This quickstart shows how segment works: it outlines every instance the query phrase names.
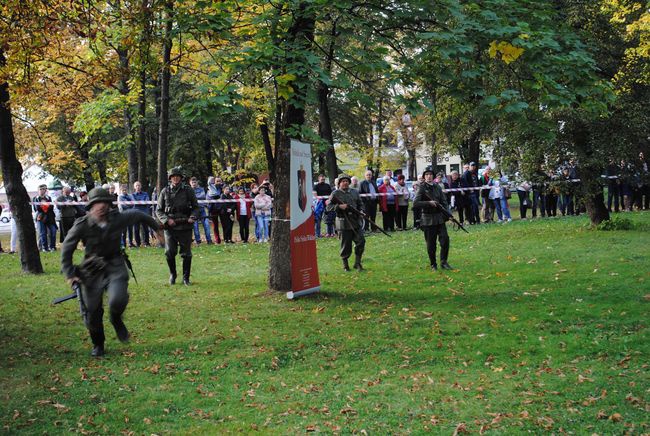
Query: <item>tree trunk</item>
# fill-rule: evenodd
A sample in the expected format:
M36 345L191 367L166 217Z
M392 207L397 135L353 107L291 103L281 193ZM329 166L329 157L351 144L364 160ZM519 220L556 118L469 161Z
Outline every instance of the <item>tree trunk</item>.
M578 119L575 123L572 133L574 144L578 153L578 157L583 164L579 169L580 186L587 214L590 218L591 224L595 226L606 220L610 219L609 211L605 205L603 190L600 181L601 168L596 164L594 164L593 152L590 142L590 128L583 121Z
M173 1L167 1L165 5L166 14L165 31L163 39L163 58L161 80L160 103L159 135L158 148L158 166L157 191L159 194L167 183L168 138L169 120L169 88L171 77L170 64L172 44L173 6Z
M79 148L80 157L81 157L84 164L83 165L82 171L86 188L86 192L88 192L95 187L95 181L93 175L92 169L89 163L90 159L88 148L84 145L80 145Z
M274 217L269 258L269 288L273 291L287 292L291 290L291 272L290 250L290 225L289 200L290 188L289 184L290 158L290 139L287 133L290 128L295 129L300 127L304 124L305 116L304 104L294 105L281 99L277 104L284 104L286 109L283 114L282 135L280 144L276 144L276 165L271 180L274 186ZM313 43L315 22L312 12L308 12L306 3L301 1L294 15L294 20L287 33L287 42L296 49L290 51L287 60L287 64L290 68L295 64L305 62L300 58L301 52L310 51ZM292 100L304 103L306 99L304 87L296 86L296 94ZM298 81L307 81L309 77L303 76L296 79Z
M203 148L205 163L205 168L206 172L203 180L206 181L209 176L213 175L212 156L212 145L211 138L207 135L204 141ZM209 135L209 132L205 134Z
M20 251L21 267L24 272L36 274L44 273L41 262L37 244L36 235L29 196L22 182L22 166L16 156L15 142L11 114L8 82L0 83L0 164L5 188L13 218L16 222ZM5 67L6 61L3 50L0 46L0 68Z
M273 154L273 148L270 139L268 124L266 121L260 125L260 130L264 146L265 154L267 163L267 167L269 174L273 174L275 171L275 160Z
M105 162L106 157L104 153L102 152L96 154L95 158L97 165L98 173L101 184L107 184L108 182L107 174L106 161Z
M130 109L127 104L123 110L123 123L124 135L127 145L128 180L129 187L132 187L137 178L139 166L138 165L138 151L135 144L133 134L133 123ZM130 76L128 52L126 48L121 48L117 50L119 59L120 69L120 84L119 88L120 92L123 96L128 96L130 89L128 81Z
M140 75L141 89L139 97L138 113L139 117L138 130L138 162L137 179L141 182L143 191L148 193L149 183L147 169L147 161L146 122L146 83L147 79L146 75L146 71L143 66Z
M328 86L321 81L318 88L319 112L319 136L327 142L328 146L326 153L327 177L333 181L338 175L338 170L336 154L334 147L333 133L332 128L328 102L329 90Z

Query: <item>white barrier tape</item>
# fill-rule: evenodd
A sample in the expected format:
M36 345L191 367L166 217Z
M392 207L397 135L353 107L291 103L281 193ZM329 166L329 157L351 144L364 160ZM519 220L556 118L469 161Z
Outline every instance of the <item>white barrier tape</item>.
M62 202L53 201L51 202L30 202L30 206L49 205L54 205L58 207L63 206L75 206L79 205L83 206L87 205L87 202L76 201ZM443 189L444 193L452 192L475 191L490 189L495 186L484 185L479 187L453 188ZM137 201L133 200L127 201L119 201L119 200L112 203L116 205L150 205L157 205L157 201ZM208 200L198 200L199 205L205 204L224 203L236 203L240 201L239 199L212 199ZM405 194L393 193L391 194L378 192L374 194L368 193L360 194L361 197L376 197L392 195L403 195ZM580 179L569 179L562 182L569 182L573 183L580 182ZM321 199L326 199L330 196L318 196L314 195L314 198ZM245 202L252 202L255 200L251 198L246 198ZM602 176L600 177L615 178L619 178L616 176ZM8 207L9 203L0 203L4 207ZM515 190L516 188L509 187L511 190Z

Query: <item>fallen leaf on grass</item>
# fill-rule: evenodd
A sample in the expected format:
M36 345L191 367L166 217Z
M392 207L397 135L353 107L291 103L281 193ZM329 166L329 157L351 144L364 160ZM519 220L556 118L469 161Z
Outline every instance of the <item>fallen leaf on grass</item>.
M342 409L340 410L340 414L349 415L356 415L358 412L354 409L348 405L347 405Z
M617 413L613 413L609 418L612 422L619 422L623 419L621 414Z
M459 423L456 427L454 431L453 436L456 436L463 433L469 433L469 432L466 427L466 424L464 423Z

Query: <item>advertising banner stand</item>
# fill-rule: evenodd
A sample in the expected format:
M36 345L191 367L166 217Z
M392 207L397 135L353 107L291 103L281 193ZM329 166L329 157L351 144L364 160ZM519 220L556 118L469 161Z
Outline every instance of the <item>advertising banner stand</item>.
M287 293L287 298L292 299L299 296L316 292L320 290L317 260L314 216L312 210L313 192L311 158L311 145L291 139L290 162L290 243L291 280L291 291Z

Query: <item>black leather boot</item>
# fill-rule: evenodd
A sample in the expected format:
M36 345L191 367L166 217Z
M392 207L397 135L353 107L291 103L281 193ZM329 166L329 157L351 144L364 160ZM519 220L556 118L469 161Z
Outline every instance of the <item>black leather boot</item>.
M105 353L104 348L105 337L103 329L94 332L90 332L91 339L94 347L91 352L91 356L96 358L103 357Z
M111 313L110 320L116 332L118 339L123 343L128 343L130 335L122 319L121 315Z
M187 286L191 286L190 278L191 268L192 258L190 257L185 257L187 258L183 258L183 284Z
M431 264L431 270L435 272L436 271L438 270L437 264Z
M359 255L355 255L355 261L353 267L359 271L363 271L364 270L362 265L361 262L361 256Z
M167 259L167 261L170 273L169 282L170 285L174 285L176 281L177 275L177 273L175 259Z
M343 258L345 259L342 259L343 263L343 267L344 271L350 271L349 263L347 258Z

